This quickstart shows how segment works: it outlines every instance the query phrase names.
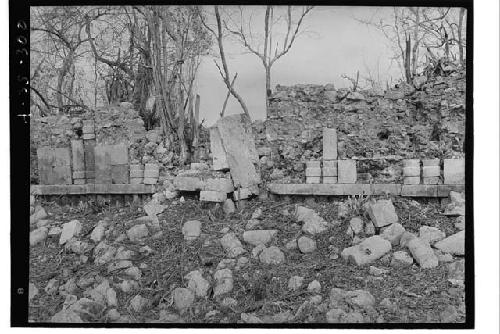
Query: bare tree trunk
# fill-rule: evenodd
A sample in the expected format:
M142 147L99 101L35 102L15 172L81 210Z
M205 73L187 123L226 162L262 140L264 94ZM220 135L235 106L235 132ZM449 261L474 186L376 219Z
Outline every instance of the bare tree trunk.
M59 72L57 82L57 87L56 98L59 110L60 111L61 111L64 104L63 97L63 87L64 79L70 68L73 62L74 50L70 50L70 51L66 57L63 62L63 64Z
M228 100L231 94L230 90L228 90L225 100L223 104L223 106L220 115L221 118L225 116L224 115ZM234 87L234 84L237 77L238 73L235 73L235 75L231 83L231 87Z
M269 109L270 105L269 100L271 96L271 67L266 65L265 70L266 90L266 118L269 111Z
M404 65L405 69L405 74L407 83L411 83L412 76L411 75L411 38L410 36L406 36L405 53Z
M415 23L413 41L414 44L412 50L412 77L416 75L417 67L418 63L418 59L419 35L418 35L420 23L420 8L416 7L414 12L415 18Z
M463 22L465 12L465 8L460 8L459 16L458 35L459 58L460 63L463 64L464 60L464 51L463 53L464 48L462 36Z

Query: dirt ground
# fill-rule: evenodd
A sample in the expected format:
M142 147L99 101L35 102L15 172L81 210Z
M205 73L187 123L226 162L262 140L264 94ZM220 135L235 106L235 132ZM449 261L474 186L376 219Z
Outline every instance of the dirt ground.
M48 213L54 227L77 218L82 225L80 240L86 240L91 248L82 256L72 252L59 245L59 236L50 236L44 241L32 247L30 251L30 281L38 288L38 293L29 303L29 320L33 322L49 322L54 315L62 309L66 296L59 289L44 291L50 280L59 287L73 277L77 283L86 278L96 284L107 278L117 294L117 306L104 308L89 318L88 322L111 322L108 310L115 307L120 316L115 322L131 322L242 323L243 314L251 314L268 322L309 323L325 323L330 291L333 287L348 290L366 290L376 299L372 311L363 311L363 322L394 323L420 323L465 322L465 296L463 286L450 284L447 263L441 263L436 268L422 269L415 262L411 267L394 269L390 265L390 254L403 248L395 245L389 254L369 265L388 270L387 274L380 276L370 275L369 266L356 266L335 255L351 245L352 238L345 233L351 217L360 215L366 223L369 219L364 216L360 200L347 200L343 198L321 198L305 202L300 198L272 201L251 200L241 209L227 216L220 205L199 202L196 198L187 197L182 203L179 199L167 201L165 210L159 216L161 233L151 234L141 242L132 242L127 238L117 238L135 224L137 218L144 216L143 208L132 206L121 207L61 206L52 202L39 202ZM108 219L109 227L104 240L111 245L135 251L131 260L142 272L136 291L125 293L115 286L124 279L121 271L108 272L107 265L95 265L92 249L96 244L88 237L98 222ZM417 234L420 225L436 226L447 235L455 233L455 218L443 216L439 200L393 198L399 220L406 230ZM248 263L237 270L233 269L234 287L228 294L214 298L212 276L221 260L227 257L218 241L228 229L237 234L245 249ZM285 253L285 261L278 265L265 265L252 256L252 246L245 243L241 237L247 222L258 207L263 211L259 228L279 230L271 244L280 248ZM295 221L293 213L297 204L313 209L328 222L339 222L317 237L317 250L303 255L298 249L289 250L284 246L288 241L301 235L301 224ZM212 286L206 298L197 298L187 311L180 314L173 307L171 292L178 287L186 287L186 274L194 270L201 270ZM186 243L181 232L183 224L190 219L202 221L202 233L194 242ZM150 302L142 312L135 312L130 306L130 300L139 294ZM291 276L301 276L305 279L302 288L293 292L287 288L288 281ZM351 203L347 217L338 218L338 203L344 201ZM307 284L314 280L320 281L321 292L307 291ZM80 299L90 287L78 286L73 293ZM238 304L226 305L221 301L226 297L234 298ZM317 303L307 303L315 295L321 296ZM152 251L144 253L142 246L149 246ZM164 314L174 314L168 321Z

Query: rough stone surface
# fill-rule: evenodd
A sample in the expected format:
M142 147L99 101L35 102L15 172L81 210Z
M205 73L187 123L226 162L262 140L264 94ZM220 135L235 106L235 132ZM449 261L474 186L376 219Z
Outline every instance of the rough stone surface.
M413 238L408 242L407 246L411 253L413 257L420 266L420 267L425 269L429 268L433 268L438 266L438 260L434 252L428 243L418 238Z
M195 297L195 295L190 289L186 288L177 288L172 292L174 307L180 312L181 312L185 310L189 307L191 306L194 301Z
M294 276L290 278L288 282L288 289L293 291L297 291L302 286L304 279L304 277L298 276Z
M144 311L147 306L149 305L149 301L148 299L141 296L142 295L137 295L130 301L130 305L134 311L138 313Z
M369 273L374 276L381 276L388 273L389 271L384 269L378 268L374 266L370 266L369 269Z
M413 263L413 259L407 252L403 251L397 251L393 253L390 265L395 268L399 268L411 266Z
M398 218L394 207L391 200L390 199L386 200L379 200L375 203L370 203L367 209L369 216L373 223L377 227L382 227L393 224L398 222Z
M200 201L221 203L225 202L227 198L227 194L224 192L215 191L203 190L204 191L200 191Z
M201 272L198 269L187 274L185 278L186 278L188 282L187 285L188 289L192 290L194 292L197 297L205 297L207 294L208 290L210 287L210 283L203 277Z
M91 234L90 237L90 239L96 243L99 243L104 237L106 227L101 223L99 223L94 229Z
M31 232L30 233L29 239L30 243L30 246L34 246L39 243L44 241L47 238L48 234L48 228L44 227L41 227Z
M442 251L443 252L452 254L457 255L465 255L465 231L461 231L444 239L434 244L434 247Z
M223 205L223 210L226 215L227 215L231 214L235 212L235 206L234 202L230 199L226 199Z
M431 245L432 245L438 241L444 239L447 235L436 227L425 226L421 226L419 230L419 238L424 241L427 242Z
M259 257L260 261L265 264L271 264L275 265L283 263L285 261L285 257L283 253L279 248L275 246L271 246L262 250L262 252L260 252Z
M385 239L389 241L394 247L394 245L398 245L400 242L401 237L405 231L404 227L400 224L398 223L394 223L389 226L383 227L381 230L380 236Z
M223 248L227 254L230 258L234 258L246 252L241 243L234 233L228 233L223 236L220 241Z
M296 209L295 216L298 221L304 223L302 227L302 231L313 235L321 233L328 229L328 223L313 210L299 205Z
M214 279L216 280L216 285L214 288L214 297L222 295L231 291L232 291L233 287L233 279L232 272L230 269L226 268L225 269L221 269L216 271L214 275Z
M384 239L379 236L373 236L366 239L359 244L348 248L344 249L341 254L342 259L346 261L352 262L359 266L359 265L363 265L368 264L378 259L391 250L391 243Z
M59 243L61 245L65 244L67 241L74 237L79 235L81 231L81 225L79 221L77 220L73 220L69 222L64 224L63 223L63 227L60 238Z
M184 237L184 240L188 241L192 241L196 239L200 236L201 232L201 230L202 222L201 222L197 220L193 220L185 222L182 228L182 233Z
M260 244L264 244L265 245L269 243L277 233L279 231L275 230L252 230L250 231L245 231L243 234L243 240L247 243L252 244L250 245L256 246Z
M315 280L314 280L308 284L307 290L310 292L316 293L320 293L321 291L321 285L319 281Z
M147 226L144 224L140 224L132 227L127 231L127 235L130 241L135 242L139 241L143 238L148 236L149 232Z
M303 253L309 253L315 251L317 247L316 242L316 241L306 236L301 236L297 241L298 246L299 250Z

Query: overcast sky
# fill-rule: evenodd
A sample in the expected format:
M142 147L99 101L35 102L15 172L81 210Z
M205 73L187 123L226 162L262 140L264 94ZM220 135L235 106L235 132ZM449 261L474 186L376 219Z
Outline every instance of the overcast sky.
M279 59L272 68L271 79L273 92L276 85L291 85L299 83L321 84L334 83L337 88L349 86L349 82L341 78L342 74L354 76L358 69L362 75L367 73L367 67L376 75L378 66L383 82L392 75L393 79L399 79L400 71L396 64L390 64L391 53L384 37L380 32L359 22L354 18L369 17L376 11L380 14L393 9L387 8L365 7L315 7L304 20L304 26L309 33L304 34L297 39L288 54ZM232 76L237 71L236 88L245 101L253 119L263 119L265 115L265 81L264 68L259 58L252 54L243 54L240 46L228 39L225 42L226 52L231 55L227 62ZM205 119L205 125L211 125L218 119L227 91L211 56L206 56L199 67L198 92L201 96L200 119ZM226 114L241 113L242 109L236 100L231 96L226 110ZM252 23L256 30L263 30L263 20L256 20L263 17L258 14ZM261 15L264 11L264 7L258 9Z

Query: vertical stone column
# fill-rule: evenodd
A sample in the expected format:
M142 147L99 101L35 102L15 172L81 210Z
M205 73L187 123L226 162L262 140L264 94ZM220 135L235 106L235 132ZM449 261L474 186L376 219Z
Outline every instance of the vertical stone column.
M336 129L330 128L323 128L323 160L337 160L338 158L337 132Z
M85 153L83 140L71 140L72 162L72 174L73 184L85 184Z

